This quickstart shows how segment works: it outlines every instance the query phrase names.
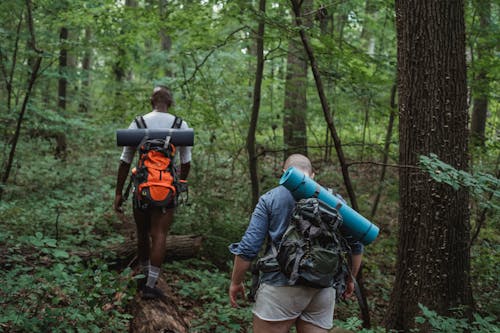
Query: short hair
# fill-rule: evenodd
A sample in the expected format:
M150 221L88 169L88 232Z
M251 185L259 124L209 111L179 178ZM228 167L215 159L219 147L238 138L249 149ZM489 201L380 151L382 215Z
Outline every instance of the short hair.
M165 104L169 109L174 103L174 102L172 94L169 89L165 86L156 86L153 91L151 98L151 103L153 107L154 107L160 104Z
M312 175L313 172L312 165L309 159L305 156L301 154L291 154L286 160L284 164L284 168L285 170L292 166L297 168L302 171L310 175Z

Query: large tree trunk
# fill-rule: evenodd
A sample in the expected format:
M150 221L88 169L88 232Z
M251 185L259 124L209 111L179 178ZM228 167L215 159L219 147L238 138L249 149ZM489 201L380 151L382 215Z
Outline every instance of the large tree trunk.
M287 72L285 86L284 115L283 120L283 134L285 149L285 158L291 154L296 153L307 155L307 76L308 70L307 57L301 42L296 35L292 35L289 40L287 62ZM312 7L312 0L304 0L302 12L309 12ZM312 26L311 14L304 18L302 23L306 26Z
M465 49L465 30L463 1L414 0L410 1L396 0L398 50L398 84L400 121L399 125L400 147L399 165L417 165L421 155L437 154L441 160L460 170L466 170L468 166L467 149L467 122L468 118ZM443 315L470 316L472 308L472 298L470 286L469 219L469 195L466 189L454 190L451 186L434 181L427 173L411 168L399 168L400 188L399 239L395 281L386 320L387 328L408 332L415 325L414 318L419 312L419 303ZM420 328L423 332L429 328Z

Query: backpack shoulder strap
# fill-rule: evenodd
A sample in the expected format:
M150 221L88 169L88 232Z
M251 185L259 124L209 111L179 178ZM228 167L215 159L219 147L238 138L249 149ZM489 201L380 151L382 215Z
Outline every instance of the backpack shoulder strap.
M179 129L181 127L183 120L181 117L178 117L176 115L172 126L173 129Z
M134 120L137 126L137 128L142 129L146 129L147 127L147 126L143 117L144 116L137 116Z

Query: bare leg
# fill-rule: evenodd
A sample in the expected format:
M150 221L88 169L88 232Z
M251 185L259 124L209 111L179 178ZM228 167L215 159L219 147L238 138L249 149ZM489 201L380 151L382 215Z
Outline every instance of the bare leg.
M328 333L328 330L321 328L310 323L302 320L298 319L296 324L297 332L298 333Z
M137 236L137 254L139 262L147 262L150 258L150 238L149 234L150 228L150 223L149 214L141 210L135 208L133 209L134 219L136 224Z
M282 321L275 321L277 322L270 321L265 321L254 315L253 318L253 333L288 333L293 324L297 319L293 319Z
M162 264L165 256L166 244L166 238L170 229L173 219L174 209L167 209L164 214L161 209L155 209L151 211L151 232L152 243L150 259L152 266L160 267Z

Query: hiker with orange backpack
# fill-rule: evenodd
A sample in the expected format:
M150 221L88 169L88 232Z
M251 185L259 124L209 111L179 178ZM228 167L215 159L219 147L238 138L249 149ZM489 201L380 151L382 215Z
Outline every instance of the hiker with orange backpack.
M166 246L166 237L173 221L174 209L177 203L177 197L178 193L187 189L187 178L190 170L191 154L192 147L176 147L167 140L149 140L145 138L138 147L128 146L124 147L121 155L117 178L114 205L115 212L123 213L122 205L127 195L123 191L135 152L139 149L139 160L136 168L132 169L132 179L134 187L133 198L133 213L137 231L137 255L140 268L145 277L138 280L138 287L144 299L154 299L162 297L163 293L156 285L164 258ZM130 124L129 129L167 129L171 128L188 129L188 123L168 112L173 103L173 96L166 86L156 86L153 91L151 98L152 111L142 117L138 117ZM178 152L180 159L180 173L175 170L175 159Z

